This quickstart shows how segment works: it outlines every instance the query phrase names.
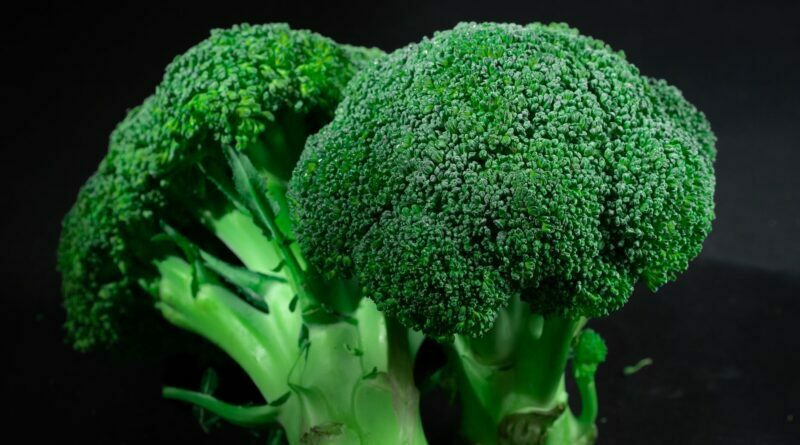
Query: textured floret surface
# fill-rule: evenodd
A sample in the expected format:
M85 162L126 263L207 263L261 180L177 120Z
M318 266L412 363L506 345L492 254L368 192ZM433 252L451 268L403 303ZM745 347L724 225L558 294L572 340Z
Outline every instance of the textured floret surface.
M433 335L482 334L491 327L497 310L518 295L538 313L593 317L605 315L623 305L640 279L654 289L675 278L699 252L713 220L715 138L705 117L683 98L678 89L643 75L619 52L562 24L505 25L467 23L396 51L361 72L351 82L331 124L310 138L289 186L298 237L309 261L327 274L356 277L377 305L409 326Z
M223 148L258 152L268 172L287 181L307 134L331 119L344 87L354 73L381 52L341 45L312 32L292 30L284 24L244 25L213 31L210 37L176 58L167 68L163 81L143 104L131 110L111 135L108 152L98 169L81 190L76 203L64 219L59 251L59 268L62 274L69 339L77 349L114 345L126 329L150 330L153 300L142 295L141 282L147 279L150 263L159 256L150 240L161 232L160 223L165 220L173 224L216 209L212 187L197 166L209 159L223 160Z

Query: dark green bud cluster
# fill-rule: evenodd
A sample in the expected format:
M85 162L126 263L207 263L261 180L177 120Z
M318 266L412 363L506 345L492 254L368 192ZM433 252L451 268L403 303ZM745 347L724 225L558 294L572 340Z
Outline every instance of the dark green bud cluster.
M644 76L617 51L564 25L463 24L391 53L358 74L350 84L331 124L309 139L289 186L297 233L307 259L329 275L357 276L365 291L383 311L430 335L482 334L491 327L497 311L517 296L530 303L532 311L575 318L603 316L625 304L638 279L654 289L675 278L699 252L713 220L715 138L705 117L684 99L677 89Z
M208 212L212 213L227 205L207 178L226 168L224 153L227 148L246 152L261 169L286 181L308 135L330 120L344 87L354 73L380 52L343 46L312 32L291 30L286 24L253 26L243 25L213 32L209 38L173 60L155 94L129 113L112 134L108 153L96 173L81 190L76 203L64 220L59 253L69 337L77 349L114 344L121 336L120 331L146 323L139 315L152 312L152 299L143 298L140 281L146 279L151 262L161 254L158 243L152 243L164 221L179 225L181 221Z
M593 378L599 365L605 361L608 352L605 342L597 332L591 329L584 329L576 339L573 349L573 361L574 375L579 379Z

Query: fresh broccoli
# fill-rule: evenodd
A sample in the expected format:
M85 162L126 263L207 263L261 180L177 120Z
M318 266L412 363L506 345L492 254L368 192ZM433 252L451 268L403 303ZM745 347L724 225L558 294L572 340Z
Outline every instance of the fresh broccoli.
M170 64L157 92L132 111L112 134L108 153L65 219L59 252L69 340L80 350L161 343L169 323L201 336L231 356L253 380L265 404L239 407L213 398L213 372L198 391L165 387L164 396L188 402L244 427L280 427L289 443L425 444L412 368L423 333L445 344L463 409L462 432L470 442L485 444L589 444L595 440L598 406L594 375L608 353L602 337L584 326L590 318L604 316L625 305L637 281L655 289L678 276L699 252L713 220L715 138L705 117L668 84L644 76L620 54L564 25L465 24L391 53L345 46L307 31L292 31L286 25L240 26L217 32ZM577 416L568 407L564 375L570 358L581 401Z
M457 368L463 413L462 431L474 444L592 443L597 406L593 376L607 349L596 333L581 330L589 318L608 315L625 304L638 281L654 290L677 277L699 252L713 220L715 138L706 119L673 87L643 75L619 52L562 24L527 26L467 23L396 51L366 67L349 84L332 122L310 137L291 178L289 199L299 243L306 259L326 278L356 279L364 295L374 301L379 309L407 326L450 343L450 355ZM574 416L568 406L563 375L574 343L574 371L582 397L582 414Z
M210 38L173 60L155 93L130 112L112 134L107 156L80 192L77 201L64 220L59 252L69 340L80 351L158 340L159 315L172 324L202 336L226 352L246 371L267 403L259 406L234 406L203 392L165 387L165 397L191 402L233 423L249 427L281 426L289 443L424 443L411 367L421 336L382 316L350 280L325 280L307 267L294 240L285 195L292 170L308 136L330 120L347 82L359 70L383 55L380 51L343 46L311 32L290 30L287 25L241 26L213 32Z

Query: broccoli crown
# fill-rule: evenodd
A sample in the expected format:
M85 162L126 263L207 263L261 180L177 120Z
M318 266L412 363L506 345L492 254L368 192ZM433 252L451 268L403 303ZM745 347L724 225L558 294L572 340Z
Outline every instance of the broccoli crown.
M263 168L278 177L287 178L304 144L305 136L329 120L350 77L380 52L335 44L332 40L310 32L292 30L285 24L252 26L244 25L213 31L210 37L170 63L154 95L129 113L111 135L108 154L78 195L77 202L64 219L58 257L67 314L66 328L71 342L80 350L117 343L123 330L142 324L141 314L151 312L152 301L142 297L141 282L152 272L151 261L163 253L164 247L153 241L164 221L175 224L206 212L214 212L225 205L220 193L209 182L202 167L213 170L225 165L223 148L254 152Z
M621 53L562 24L463 24L388 55L358 74L350 84L332 122L308 140L289 187L295 230L307 259L327 274L355 275L380 308L412 327L433 335L482 334L492 326L497 310L518 295L539 313L591 317L604 315L624 305L639 278L655 289L678 275L699 252L713 220L715 138L706 119L675 88L644 76Z

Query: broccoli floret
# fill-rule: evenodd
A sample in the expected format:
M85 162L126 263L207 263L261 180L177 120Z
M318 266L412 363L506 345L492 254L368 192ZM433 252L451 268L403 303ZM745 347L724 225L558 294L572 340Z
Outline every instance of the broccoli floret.
M675 277L699 251L713 219L713 136L705 119L673 88L645 77L618 52L565 26L466 24L395 52L363 72L351 84L333 122L310 139L292 181L296 228L309 260L326 272L357 277L381 309L430 334L458 333L480 335L491 327L498 309L519 295L538 313L593 317L605 315L623 305L640 278L654 289Z
M490 328L498 310L519 295L538 313L593 317L606 315L626 303L635 281L642 280L655 289L677 275L699 251L713 217L713 135L704 117L683 99L676 89L643 76L622 54L563 25L465 24L399 50L367 68L351 83L332 123L310 138L291 184L297 228L307 259L327 273L356 277L379 307L411 326L435 335L458 333L480 335Z
M455 337L455 355L460 362L464 433L475 442L539 443L545 435L591 441L588 429L570 426L562 380L571 342L587 318L604 316L623 306L640 280L654 290L678 276L699 252L714 217L714 136L706 119L673 87L643 75L620 52L565 25L466 23L395 51L360 72L348 86L333 121L309 139L290 183L290 205L305 258L326 276L357 277L365 296L406 325L437 337ZM514 431L539 431L537 438L510 438Z
M595 331L591 329L584 329L576 339L574 349L573 364L575 376L578 380L587 379L593 379L599 365L605 361L608 352L606 344L600 335Z
M108 153L79 194L76 204L65 218L59 251L69 339L76 349L104 348L152 338L138 335L157 329L158 314L174 325L204 337L232 357L253 380L267 404L260 406L235 406L217 400L208 394L166 387L164 396L194 403L234 423L250 427L280 423L291 443L316 440L318 435L337 436L344 442L374 436L396 437L399 443L423 443L411 371L405 366L420 344L419 336L384 318L347 280L323 280L307 268L294 239L285 197L288 180L308 136L330 120L350 77L382 55L381 51L344 46L311 32L291 30L287 25L238 26L213 32L210 37L174 60L168 67L162 83L142 105L130 111L111 136ZM372 416L383 416L384 422L372 423Z
M234 208L202 170L226 169L225 148L248 153L265 174L274 175L276 187L283 188L308 134L314 131L331 117L344 86L357 68L349 58L356 50L345 51L323 37L276 26L243 26L213 32L212 36L173 61L155 94L129 113L111 136L108 155L80 193L76 204L65 219L59 255L68 315L67 329L77 349L113 344L130 324L122 322L132 305L149 305L148 299L140 298L139 279L148 276L149 262L165 253L150 239L161 231L162 221L182 227L190 220L216 219Z
M595 375L599 365L606 360L607 352L607 347L601 336L595 331L591 329L585 329L577 336L573 350L573 372L581 397L582 405L580 414L578 418L584 429L589 431L592 436L596 435L594 425L598 410L598 403L595 385Z

